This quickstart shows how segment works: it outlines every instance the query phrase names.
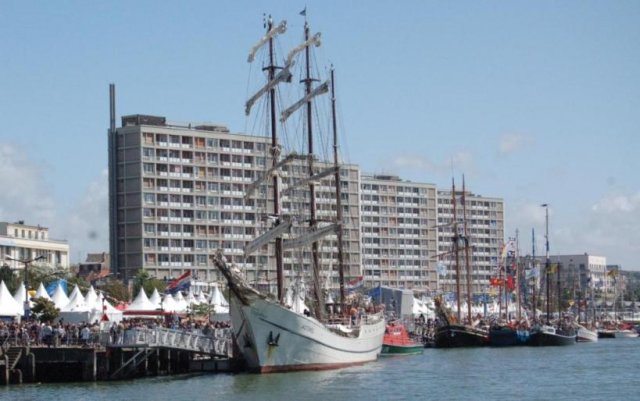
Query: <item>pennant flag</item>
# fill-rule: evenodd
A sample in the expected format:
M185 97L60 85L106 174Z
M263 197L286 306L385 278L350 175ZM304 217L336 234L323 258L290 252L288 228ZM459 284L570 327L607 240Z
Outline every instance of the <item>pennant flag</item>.
M358 289L363 287L364 281L363 276L359 276L354 278L348 282L346 288L348 292L352 292Z
M307 17L306 16L306 5L305 7L299 14L299 15Z
M550 264L547 270L547 273L550 274L555 274L557 271L557 264Z
M185 291L190 288L191 282L191 270L187 270L187 271L177 278L170 282L164 292L170 294L174 294L180 291Z

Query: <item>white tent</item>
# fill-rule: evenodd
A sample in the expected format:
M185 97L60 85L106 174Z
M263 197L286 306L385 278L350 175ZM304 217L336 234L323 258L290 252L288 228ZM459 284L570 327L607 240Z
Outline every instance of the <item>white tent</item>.
M91 307L95 304L98 299L98 295L92 285L85 296L85 303Z
M168 312L177 312L178 310L178 306L173 296L169 294L165 294L161 304L163 311Z
M177 312L182 312L186 311L188 304L187 302L180 291L178 291L173 297L176 303Z
M20 285L14 294L13 299L20 305L24 305L24 303L27 299L27 292L24 283L21 283Z
M158 308L150 301L145 292L143 288L141 288L138 294L131 304L127 307L127 311L153 311Z
M79 285L75 285L72 291L69 295L68 297L70 301L73 297L74 298L78 299L78 296L80 297L79 299L81 299L84 303L84 297L81 292L78 286Z
M192 291L190 289L185 299L188 305L195 305L199 304L199 303Z
M3 280L0 283L0 316L16 316L23 315L24 312L22 304L17 303L15 299L11 295Z
M222 293L218 287L217 284L214 284L212 290L209 301L212 305L220 306L224 306L228 307L229 305L227 301L222 294Z
M92 307L85 302L85 298L82 294L77 285L76 285L69 298L69 300L65 306L60 309L60 317L66 322L72 323L87 322L91 322L91 315Z
M58 285L55 290L53 295L51 298L55 305L58 309L62 309L69 301L69 299L66 294L61 284L58 284Z
M61 312L89 312L91 309L89 305L85 301L85 299L77 285L72 292L69 298L69 302L62 308L61 307Z
M198 304L208 304L209 302L203 292L200 292L197 298Z
M52 299L47 292L42 282L41 282L36 293L35 298L39 298L42 297L52 301Z
M154 290L150 298L149 297L150 302L156 306L156 308L159 308L161 303L161 299L162 299L156 287Z
M123 319L123 312L117 309L110 303L105 299L103 294L100 294L96 299L93 305L89 305L92 307L90 318L91 322L98 321L102 321L105 314L109 321L117 323Z

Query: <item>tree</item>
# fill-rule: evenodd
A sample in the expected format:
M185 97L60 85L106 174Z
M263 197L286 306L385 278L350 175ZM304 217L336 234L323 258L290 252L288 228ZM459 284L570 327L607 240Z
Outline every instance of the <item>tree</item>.
M0 281L4 281L4 282L8 289L11 293L15 293L20 284L20 280L13 272L8 265L4 264L0 269Z
M211 318L215 316L215 306L208 303L203 303L201 304L197 304L193 305L191 310L194 315L197 316L202 316L206 317L210 320L212 319Z
M46 298L42 297L40 297L33 299L34 306L31 309L31 313L37 317L40 322L51 322L55 320L60 314L60 310L55 306L54 302Z
M109 297L115 300L125 302L129 301L130 295L127 287L124 283L119 280L113 278L109 278L105 283L100 286L101 291L107 295L107 300Z
M163 281L149 275L147 271L143 269L139 269L134 277L133 282L133 288L134 296L138 294L140 290L140 288L144 288L147 295L153 294L154 289L156 289L160 292L164 292L166 285Z

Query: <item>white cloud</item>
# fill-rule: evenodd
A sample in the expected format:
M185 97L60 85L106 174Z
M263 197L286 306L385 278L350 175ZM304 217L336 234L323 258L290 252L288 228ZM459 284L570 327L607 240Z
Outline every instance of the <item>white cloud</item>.
M84 261L88 253L108 252L109 241L108 222L108 170L104 169L99 176L89 183L87 189L80 199L61 214L66 216L66 221L60 221L60 231L69 242L71 249L71 257L74 262Z
M521 148L532 143L534 141L530 137L523 134L515 133L511 133L507 134L503 134L500 139L499 148L499 155L507 155L511 154L515 152Z
M608 264L620 264L625 269L640 270L640 259L637 255L638 244L640 243L640 192L623 194L608 194L586 210L575 213L550 206L550 225L549 230L551 254L587 254L606 257ZM510 237L515 235L515 229L520 228L521 248L525 253L531 253L531 226L536 228L536 252L540 255L544 254L544 239L545 221L544 208L530 202L518 202L510 203L506 200L505 236Z
M391 160L391 165L401 170L409 169L438 174L445 173L449 173L453 170L466 172L474 170L474 160L473 156L470 152L462 151L454 153L448 161L439 163L432 160L425 156L413 154L405 154L397 156Z
M27 150L8 144L0 144L0 221L14 222L23 219L26 224L41 225L49 228L51 238L68 240L70 248L70 256L72 263L85 260L86 253L108 251L108 174L106 169L90 183L82 198L64 207L56 203L52 190L52 179L46 166L39 165L29 158Z
M0 220L11 222L24 219L26 224L39 224L45 226L52 224L55 218L55 205L48 181L45 176L47 169L43 166L38 165L26 157L27 151L5 143L0 145Z

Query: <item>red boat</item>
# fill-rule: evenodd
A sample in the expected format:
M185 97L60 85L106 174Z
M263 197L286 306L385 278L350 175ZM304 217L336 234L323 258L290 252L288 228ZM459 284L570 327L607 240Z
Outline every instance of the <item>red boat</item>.
M386 326L381 355L402 355L423 353L424 348L422 344L410 338L406 329L402 323L398 322L391 322Z

